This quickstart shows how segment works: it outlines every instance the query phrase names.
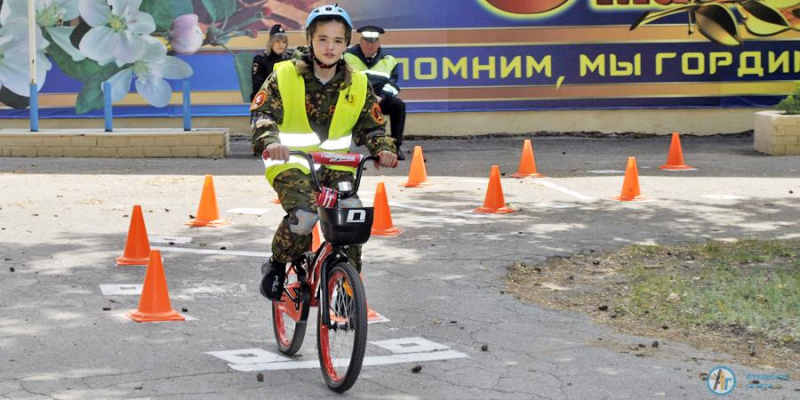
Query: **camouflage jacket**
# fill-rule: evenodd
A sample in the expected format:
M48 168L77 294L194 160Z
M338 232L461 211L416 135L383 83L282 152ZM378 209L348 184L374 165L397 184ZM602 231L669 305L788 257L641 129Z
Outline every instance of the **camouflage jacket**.
M296 49L290 62L298 66L298 61L303 65L298 68L304 78L306 94L306 110L310 126L322 141L326 141L340 90L346 88L344 68L349 68L342 60L338 66L336 74L330 81L324 84L315 77L313 71L313 64L308 47L302 46ZM252 113L253 147L256 152L273 143L279 143L278 126L283 120L283 104L277 82L276 75L272 74L263 85L259 93L263 92L264 96L256 96L250 108ZM352 131L354 143L359 146L364 144L373 156L384 149L396 154L394 140L385 134L385 120L375 99L373 88L368 85L368 92L365 103L358 120Z

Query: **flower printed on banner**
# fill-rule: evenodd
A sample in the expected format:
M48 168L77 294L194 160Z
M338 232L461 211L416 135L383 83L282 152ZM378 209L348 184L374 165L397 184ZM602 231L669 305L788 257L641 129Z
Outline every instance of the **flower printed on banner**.
M89 58L97 62L101 67L113 61L120 67L126 64L135 62L142 58L145 52L146 43L145 38L155 31L156 27L153 17L149 14L138 11L142 0L80 0L79 6L81 18L92 27L80 41L80 50Z
M267 31L277 21L300 28L304 19L297 16L308 12L319 0L268 0L249 0L34 0L35 8L37 51L37 83L40 91L54 63L60 72L82 84L75 103L75 114L81 114L103 108L103 82L110 81L112 102L121 101L131 90L131 83L148 105L166 107L172 99L172 89L167 80L186 79L194 75L191 66L178 57L195 54L204 46L222 48L230 54L241 83L249 80L252 52L232 52L227 47L229 40L242 36L257 37L259 31ZM0 104L14 108L28 108L29 102L28 0L0 0ZM249 85L241 84L242 98L249 97ZM278 7L276 14L270 7Z
M29 51L27 29L27 21L19 18L7 18L0 30L0 89L6 89L18 96L28 97L30 92L29 84L30 80L29 61ZM41 33L36 36L37 42L37 56L39 60L37 64L36 78L40 89L45 82L47 71L51 70L52 64L44 55L44 51L50 44L43 39Z
M146 44L143 58L128 66L110 78L112 103L122 100L128 92L132 78L136 78L135 85L137 92L149 103L157 107L164 107L169 103L172 93L171 86L164 79L185 79L192 75L192 68L184 61L172 56L167 56L166 46L160 41L151 37L146 37Z

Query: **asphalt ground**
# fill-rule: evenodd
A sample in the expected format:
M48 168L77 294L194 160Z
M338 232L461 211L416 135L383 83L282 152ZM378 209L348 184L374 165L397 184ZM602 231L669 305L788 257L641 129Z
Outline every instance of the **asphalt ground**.
M538 263L550 257L617 248L630 243L679 243L728 238L783 238L800 236L800 156L770 157L752 151L752 136L682 137L685 159L696 171L668 172L657 169L666 159L670 138L533 136L537 168L549 178L533 180L502 179L505 198L519 212L502 215L482 215L469 212L483 203L491 164L510 174L516 170L523 137L411 140L403 147L423 146L430 187L409 189L398 186L406 180L410 158L395 170L368 170L360 197L370 204L378 181L386 183L394 224L406 231L394 238L373 237L364 247L364 277L370 306L391 321L369 325L368 364L346 397L376 399L573 399L714 398L701 376L720 364L731 368L739 382L728 398L797 399L800 368L748 367L726 354L701 351L682 343L662 340L659 348L635 353L629 348L658 339L622 335L583 316L521 303L503 291L506 268L515 262ZM0 167L0 398L20 399L129 398L205 399L230 398L338 398L325 386L317 364L314 328L309 329L299 358L279 361L272 331L269 304L258 293L259 266L268 252L273 231L283 214L263 176L262 164L250 155L244 138L232 141L232 156L224 159L137 159L3 158ZM152 246L161 247L173 307L194 319L186 322L136 324L122 315L138 306L138 294L104 295L100 285L116 286L124 291L143 281L145 267L116 267L113 260L122 254L133 204L141 204ZM205 173L213 175L221 217L233 223L224 228L189 228L183 224L196 212ZM620 193L627 158L637 157L642 194L650 200L624 203L610 200ZM772 389L748 389L747 374L788 374L788 380L774 380ZM262 215L231 210L261 208Z

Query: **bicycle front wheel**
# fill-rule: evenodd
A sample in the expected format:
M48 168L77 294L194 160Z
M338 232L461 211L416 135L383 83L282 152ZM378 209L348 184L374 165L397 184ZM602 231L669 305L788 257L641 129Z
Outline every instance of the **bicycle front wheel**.
M318 352L321 369L327 385L336 392L341 393L351 388L358 378L364 358L367 338L367 319L366 294L358 273L354 267L347 262L337 264L329 271L324 283L327 287L328 296L326 303L330 317L330 324L326 324L323 320L323 313L321 308L318 317Z
M293 266L287 273L284 292L280 302L272 301L273 330L280 351L287 355L294 355L301 348L305 335L310 304L310 298L309 291L305 285L297 279Z

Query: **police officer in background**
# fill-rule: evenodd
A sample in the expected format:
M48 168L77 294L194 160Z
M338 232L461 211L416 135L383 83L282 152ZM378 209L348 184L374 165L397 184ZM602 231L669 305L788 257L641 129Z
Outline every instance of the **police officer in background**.
M386 53L381 49L380 40L380 35L385 33L384 29L374 25L369 25L358 28L357 32L361 34L360 43L348 49L345 55L345 60L354 70L365 72L376 94L376 99L383 114L390 117L391 136L395 139L398 159L405 160L404 154L400 149L403 139L406 112L405 103L398 96L400 89L397 83L398 79L397 67L398 63L394 57Z
M276 24L271 27L269 38L264 51L256 55L253 60L252 75L252 92L250 96L251 103L256 94L261 88L269 75L272 73L274 65L278 62L289 59L290 54L287 50L288 44L288 37L281 24Z

